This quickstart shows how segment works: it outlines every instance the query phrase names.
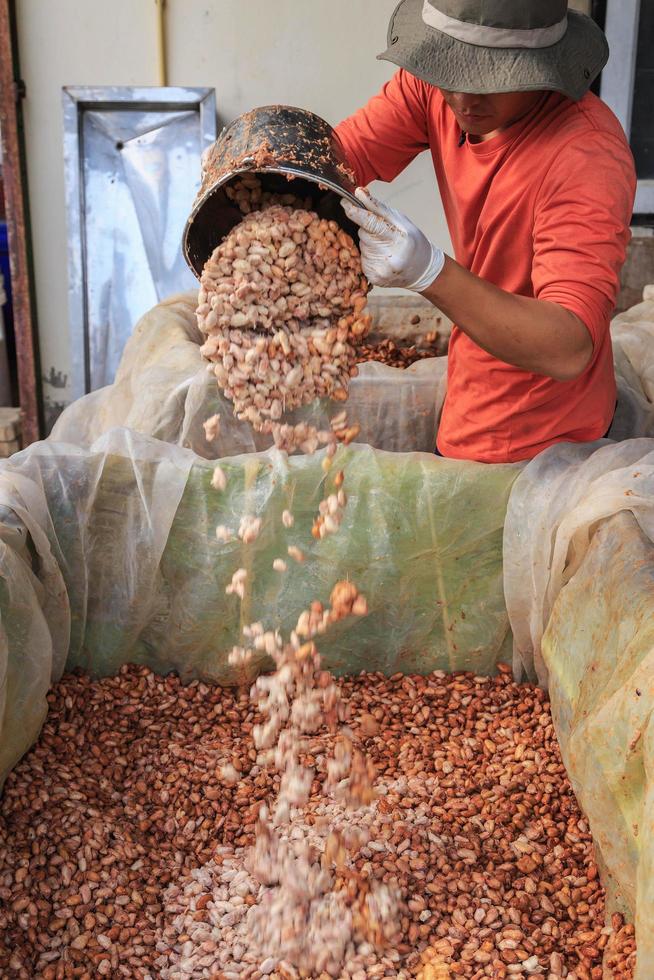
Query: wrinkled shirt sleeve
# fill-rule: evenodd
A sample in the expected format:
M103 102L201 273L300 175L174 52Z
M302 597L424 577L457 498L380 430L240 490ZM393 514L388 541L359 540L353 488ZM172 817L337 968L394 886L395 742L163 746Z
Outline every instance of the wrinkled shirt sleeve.
M636 186L636 179L633 159L627 147L605 133L598 133L583 140L572 140L564 149L544 179L535 203L533 235L534 253L532 279L535 298L556 303L576 314L586 326L597 351L608 330L620 286L620 272L625 259ZM601 170L596 163L598 158L602 160Z

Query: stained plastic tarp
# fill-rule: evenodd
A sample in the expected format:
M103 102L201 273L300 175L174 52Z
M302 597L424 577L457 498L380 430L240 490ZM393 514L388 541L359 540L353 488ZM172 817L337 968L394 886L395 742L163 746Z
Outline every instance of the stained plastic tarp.
M631 511L646 535L654 542L654 439L633 439L620 443L605 441L582 445L562 444L546 450L524 468L514 486L507 511L504 535L504 575L506 600L514 638L514 672L547 686L548 676L542 653L542 638L558 594L580 567L599 522L623 511Z
M209 459L268 449L272 443L271 437L254 433L249 424L234 419L232 404L222 396L199 351L203 340L196 323L197 293L176 295L152 308L139 322L127 344L114 383L76 401L63 412L50 435L55 441L90 446L101 434L120 426L191 450ZM403 370L372 362L359 365L359 376L351 381L347 407L349 418L361 426L360 441L380 449L399 452L434 451L438 422L446 388L447 358L428 358ZM287 417L285 421L307 419L322 428L344 405L319 401ZM202 423L216 412L221 414L221 435L207 444Z
M242 680L227 663L227 653L239 640L242 625L256 618L288 632L311 599L326 601L337 578L348 576L369 598L370 616L343 624L320 644L328 667L349 674L365 668L388 672L469 669L488 674L511 649L502 586L502 531L507 499L518 468L445 461L428 454L390 454L361 445L339 450L334 465L344 468L349 502L340 532L317 542L310 534L325 480L320 454L287 458L275 450L223 461L228 486L222 494L210 487L213 465L186 450L123 430L111 431L89 450L47 440L24 451L0 467L0 509L12 519L11 540L2 541L0 605L3 707L0 774L4 775L37 736L44 715L46 689L67 668L81 667L96 675L113 674L125 662L144 662L161 673L176 669L183 677L202 676L226 683ZM264 524L255 544L219 543L213 530L219 523L235 529L244 513L261 516ZM232 575L240 566L248 569L245 602L224 594ZM289 544L299 545L307 556L301 566L286 555ZM287 557L289 571L282 576L271 568L275 557ZM295 527L286 531L280 516L286 507L296 515Z
M619 443L553 446L526 466L514 484L507 512L504 535L505 596L514 638L515 674L535 678L549 689L556 728L567 768L609 876L605 878L612 903L635 919L639 950L637 980L650 980L654 951L651 924L654 920L654 729L650 722L654 705L653 639L654 589L654 439L634 439Z
M543 660L549 675L549 687L554 720L566 768L589 822L601 862L609 907L619 909L635 922L638 947L637 980L650 980L654 961L654 717L654 547L631 513L620 513L602 524L593 537L582 563L556 601L542 642Z

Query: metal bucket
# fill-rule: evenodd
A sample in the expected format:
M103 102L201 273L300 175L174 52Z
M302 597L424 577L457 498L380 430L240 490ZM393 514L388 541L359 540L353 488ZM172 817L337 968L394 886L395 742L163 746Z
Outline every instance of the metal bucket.
M354 197L356 182L331 126L319 116L302 109L275 104L255 109L239 117L226 127L203 158L203 182L183 234L183 254L198 279L208 258L220 242L244 216L227 197L224 187L248 171L258 175L265 190L281 193L295 192L300 198L311 197L312 208L322 217L335 220L357 241L358 227L347 218L340 205L340 198L344 196L358 203Z

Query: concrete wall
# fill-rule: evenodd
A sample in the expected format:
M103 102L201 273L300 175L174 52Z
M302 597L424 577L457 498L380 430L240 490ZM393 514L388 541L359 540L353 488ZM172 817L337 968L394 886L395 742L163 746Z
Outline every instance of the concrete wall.
M309 107L334 123L357 108L392 74L393 67L374 58L385 46L387 22L397 0L278 0L274 4L264 0L167 0L169 84L215 87L220 124L257 105L279 102ZM156 17L154 1L121 0L22 0L17 4L21 66L27 89L24 109L28 155L28 173L36 271L42 374L69 373L66 234L64 204L61 89L63 85L145 85L157 83ZM381 191L389 200L418 220L426 232L445 244L449 242L428 155L422 155L391 188ZM68 400L67 388L43 387L52 409Z

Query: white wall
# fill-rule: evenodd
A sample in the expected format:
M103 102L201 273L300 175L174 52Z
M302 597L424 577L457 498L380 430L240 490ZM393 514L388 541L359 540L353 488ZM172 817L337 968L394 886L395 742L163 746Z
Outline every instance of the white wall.
M169 85L215 87L220 124L258 104L285 103L310 108L334 123L358 107L392 74L394 66L374 59L385 46L387 23L397 0L249 0L167 0ZM64 201L61 88L65 85L144 85L157 84L156 14L154 0L22 0L17 4L21 67L27 90L24 108L42 370L69 373L66 236ZM424 154L392 186L381 189L385 197L414 218L434 239L449 244L429 156ZM67 390L44 385L45 396L54 402L68 400Z

